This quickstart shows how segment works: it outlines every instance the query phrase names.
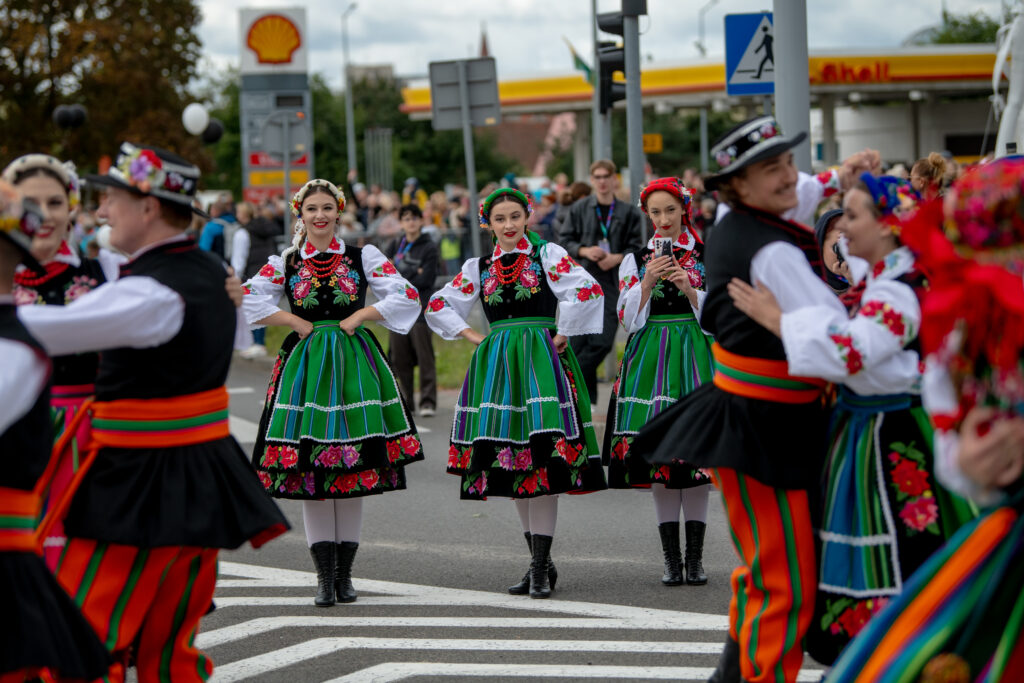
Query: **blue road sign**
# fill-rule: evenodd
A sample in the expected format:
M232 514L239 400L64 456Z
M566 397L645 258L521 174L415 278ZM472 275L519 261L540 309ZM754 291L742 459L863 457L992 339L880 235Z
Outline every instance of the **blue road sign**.
M761 13L731 14L725 16L726 86L728 95L774 95L775 68L773 44L773 30L772 13L768 12Z

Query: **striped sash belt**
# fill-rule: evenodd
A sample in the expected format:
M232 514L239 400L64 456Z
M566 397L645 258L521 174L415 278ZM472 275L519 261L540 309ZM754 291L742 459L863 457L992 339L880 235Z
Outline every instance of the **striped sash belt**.
M742 356L729 352L716 343L711 348L716 365L713 383L723 391L748 398L791 404L811 403L820 399L827 383L823 379L804 377L796 377L789 375L787 362Z
M491 331L528 327L550 329L554 329L556 325L555 319L546 317L525 317L494 321L490 323Z
M168 398L146 399L127 399L93 403L92 435L95 445L119 448L156 448L189 445L220 439L229 436L228 417L228 393L224 386L209 391Z
M42 497L36 492L0 486L0 551L20 551L39 552L39 547L34 534L41 515L42 505Z

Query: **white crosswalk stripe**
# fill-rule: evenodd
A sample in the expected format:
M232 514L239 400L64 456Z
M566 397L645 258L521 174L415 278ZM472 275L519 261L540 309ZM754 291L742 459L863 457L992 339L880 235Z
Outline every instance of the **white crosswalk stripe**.
M290 669L326 657L344 663L346 653L381 652L368 667L329 678L331 683L400 680L428 677L449 679L498 677L681 680L706 680L714 668L728 624L725 616L669 610L554 599L540 601L511 595L356 578L359 613L341 617L347 605L328 614L280 614L292 607L308 612L311 595L294 596L295 588L310 588L316 584L313 573L222 561L216 601L221 623L227 615L229 624L200 633L196 643L217 661L214 682L239 681L272 674L275 679L287 680ZM425 608L452 610L475 608L509 610L503 616L441 615L413 616L393 613L396 608ZM514 660L497 663L473 661L490 653L518 653ZM594 655L621 654L623 664L589 663ZM644 633L643 640L618 640L599 637L611 633ZM670 656L677 666L655 666L642 663L654 656ZM558 653L559 664L530 663L529 658ZM822 671L805 668L798 681L817 681ZM246 655L231 662L219 654L230 646ZM388 652L414 655L418 661L389 661ZM268 615L230 620L232 613L251 613L255 607ZM311 638L278 646L299 630ZM557 630L572 638L538 638ZM259 640L264 650L238 646ZM373 629L374 636L352 635L360 630ZM454 653L471 661L451 661ZM424 628L437 636L423 637Z

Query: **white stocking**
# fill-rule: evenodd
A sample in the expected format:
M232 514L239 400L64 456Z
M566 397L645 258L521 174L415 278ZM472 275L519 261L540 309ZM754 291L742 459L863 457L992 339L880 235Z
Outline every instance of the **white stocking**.
M522 529L524 533L530 533L530 528L529 516L530 512L530 499L514 499L515 508L519 517Z
M706 524L709 494L712 484L704 485L690 488L682 490L682 509L684 518L687 522L696 521Z
M532 498L529 502L529 525L531 534L553 537L555 532L557 517L557 496L553 495Z
M335 525L334 500L310 501L302 501L303 521L307 542L310 547L315 543L324 541L335 542Z
M338 499L334 500L334 539L337 542L347 541L359 543L360 538L361 526L363 514L363 498Z
M657 521L659 525L670 522L679 522L680 516L680 503L682 490L678 489L667 489L664 484L652 483L651 488L652 495L654 502Z

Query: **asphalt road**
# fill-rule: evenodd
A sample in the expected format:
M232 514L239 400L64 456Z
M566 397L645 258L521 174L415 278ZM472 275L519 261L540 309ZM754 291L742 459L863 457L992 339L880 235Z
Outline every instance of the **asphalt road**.
M258 551L248 548L222 553L215 612L204 619L198 643L215 659L215 680L296 681L358 681L504 679L612 680L704 680L710 674L725 636L730 572L735 562L720 502L712 495L704 561L708 586L662 587L661 551L651 498L647 491L608 491L582 496L560 496L558 525L552 553L559 572L557 590L549 601L507 595L504 587L520 579L530 560L512 502L504 498L483 502L458 500L458 479L444 472L455 392L442 392L437 416L416 419L428 458L407 468L408 490L365 499L363 537L353 570L359 601L326 609L314 607L315 576L303 534L300 503L279 501L294 529ZM232 429L246 451L251 450L271 368L270 360L236 360L230 378ZM818 680L820 673L808 659L801 680ZM608 386L603 384L598 406L606 406ZM600 431L604 415L595 415Z

